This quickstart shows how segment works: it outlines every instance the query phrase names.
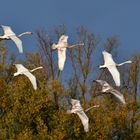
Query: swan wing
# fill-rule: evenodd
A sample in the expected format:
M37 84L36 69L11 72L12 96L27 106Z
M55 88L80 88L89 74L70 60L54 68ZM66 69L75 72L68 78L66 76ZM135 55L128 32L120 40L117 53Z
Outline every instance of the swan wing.
M72 108L72 112L75 113L77 111L83 110L81 106L80 101L75 99L71 99Z
M80 101L75 99L71 99L71 102L72 106L77 105L77 104L80 105Z
M17 69L18 72L27 71L29 70L26 68L21 64L14 64Z
M71 99L72 109L67 111L67 112L72 113L77 113L77 111L79 111L84 110L82 108L79 100Z
M16 34L12 31L11 27L2 25L0 26L3 28L4 34L8 36L14 35Z
M63 70L66 58L66 48L60 48L62 49L58 49L58 64L59 70L63 71L61 70Z
M36 77L28 71L26 71L22 73L27 76L31 82L33 86L33 87L36 91L37 88Z
M102 80L96 80L96 82L97 82L102 86L110 86L106 81Z
M111 54L105 51L102 52L104 58L105 64L106 65L115 65L115 63L113 59Z
M84 129L85 132L88 132L88 124L89 120L87 116L83 110L82 111L78 111L76 112L80 119L81 119Z
M20 53L23 53L22 41L17 37L15 35L13 36L9 36L11 40L13 40L15 43Z
M115 82L116 86L120 86L120 74L116 67L117 66L107 66L107 67L113 78Z
M124 97L120 92L114 89L112 89L108 91L113 94L115 96L124 104L126 104Z
M104 92L112 87L105 81L103 80L96 80L96 82L98 82L102 87L102 92Z
M65 43L67 44L68 36L66 35L62 35L59 39L58 44Z

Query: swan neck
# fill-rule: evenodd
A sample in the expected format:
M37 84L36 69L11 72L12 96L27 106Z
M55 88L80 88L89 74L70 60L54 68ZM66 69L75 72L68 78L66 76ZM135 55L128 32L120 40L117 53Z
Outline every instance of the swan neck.
M41 67L38 67L34 69L30 70L30 72L36 71L36 70L44 68L40 66Z
M24 32L18 35L18 37L20 37L26 34L31 34L31 32Z
M126 64L133 63L130 61L126 61L124 62L116 65L119 66Z

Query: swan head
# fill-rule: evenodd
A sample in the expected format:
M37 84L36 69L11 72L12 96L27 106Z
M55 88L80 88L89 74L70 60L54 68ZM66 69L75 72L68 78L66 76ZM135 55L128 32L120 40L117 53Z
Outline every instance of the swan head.
M26 34L34 34L31 32L26 32Z
M132 63L132 61L130 60L128 61L126 62L128 63Z

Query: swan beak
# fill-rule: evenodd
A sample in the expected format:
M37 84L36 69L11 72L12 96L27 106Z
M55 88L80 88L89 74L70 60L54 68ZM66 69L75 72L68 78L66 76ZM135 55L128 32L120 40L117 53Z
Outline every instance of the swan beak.
M94 82L96 82L96 80L91 81Z

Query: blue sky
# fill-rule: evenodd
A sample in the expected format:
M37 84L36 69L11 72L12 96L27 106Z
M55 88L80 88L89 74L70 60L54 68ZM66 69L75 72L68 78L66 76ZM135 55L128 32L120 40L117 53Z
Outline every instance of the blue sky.
M4 0L0 2L0 24L7 25L11 26L16 33L20 33L24 31L34 31L38 29L43 27L47 30L53 30L53 28L61 24L65 24L68 30L68 34L71 34L70 39L74 40L72 34L74 34L76 28L80 25L85 25L90 30L96 34L100 35L103 40L112 35L117 35L120 41L120 45L119 50L121 50L121 55L125 54L126 55L131 54L136 52L140 53L140 48L139 50L140 44L140 15L139 17L140 9L140 0L116 0L118 1L112 0L75 0ZM31 51L37 49L37 45L36 36L35 35L28 37L22 37L25 52ZM13 50L19 55L15 47Z

